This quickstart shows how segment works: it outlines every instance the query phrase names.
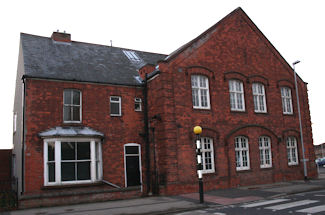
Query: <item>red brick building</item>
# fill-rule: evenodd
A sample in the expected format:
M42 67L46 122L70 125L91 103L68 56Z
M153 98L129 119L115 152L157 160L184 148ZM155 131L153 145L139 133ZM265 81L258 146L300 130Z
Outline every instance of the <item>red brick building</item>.
M14 139L14 153L16 157L21 205L28 207L36 203L40 205L134 197L151 193L165 195L193 192L197 191L196 160L193 127L199 124L202 128L204 186L206 190L299 179L304 178L304 173L293 71L289 65L249 18L242 9L238 8L209 29L168 56L132 50L71 41L70 34L54 32L51 38L22 34L20 47L15 104L16 129ZM298 77L298 86L303 126L303 133L308 177L315 177L314 154L307 90L307 84Z

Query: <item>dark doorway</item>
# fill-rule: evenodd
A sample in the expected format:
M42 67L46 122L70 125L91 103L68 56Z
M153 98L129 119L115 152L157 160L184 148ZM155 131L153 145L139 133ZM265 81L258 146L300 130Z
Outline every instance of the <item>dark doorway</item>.
M140 159L140 146L138 145L132 144L129 144L125 145L125 163L126 181L126 185L127 187L132 186L137 186L141 185L141 178Z

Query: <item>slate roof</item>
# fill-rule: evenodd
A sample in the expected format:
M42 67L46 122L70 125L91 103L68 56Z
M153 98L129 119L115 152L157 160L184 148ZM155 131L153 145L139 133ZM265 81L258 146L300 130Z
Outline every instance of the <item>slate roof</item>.
M63 80L89 82L137 86L141 85L141 79L137 71L141 67L146 64L151 64L156 65L158 61L163 60L167 55L151 53L133 50L142 60L136 63L129 60L123 51L128 49L72 41L71 43L61 43L55 42L50 38L21 33L21 39L25 70L24 76L27 77Z

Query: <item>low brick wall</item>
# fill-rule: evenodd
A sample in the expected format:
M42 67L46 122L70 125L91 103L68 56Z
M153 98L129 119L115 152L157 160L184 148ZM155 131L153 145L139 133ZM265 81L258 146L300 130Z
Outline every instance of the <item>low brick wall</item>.
M130 188L112 189L108 190L103 189L103 190L96 189L92 191L91 190L83 191L79 191L55 192L51 192L44 194L26 194L20 197L19 202L19 209L42 207L54 206L61 205L66 205L82 203L99 202L113 200L134 198L142 196L141 187L132 187Z

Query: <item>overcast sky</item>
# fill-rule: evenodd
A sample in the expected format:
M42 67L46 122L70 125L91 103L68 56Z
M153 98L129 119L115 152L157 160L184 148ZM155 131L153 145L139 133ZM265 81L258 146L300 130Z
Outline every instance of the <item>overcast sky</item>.
M295 67L297 72L308 85L314 144L320 144L325 142L325 116L323 110L325 106L324 60L325 44L325 15L324 11L325 1L319 0L302 1L298 0L274 0L270 1L254 0L160 0L107 1L93 0L89 1L59 0L52 1L44 0L9 0L0 2L0 50L1 80L0 131L1 137L0 148L12 148L12 128L14 93L18 58L20 32L49 37L53 31L59 30L71 33L72 40L107 45L112 41L114 46L164 54L168 54L194 38L210 27L236 8L241 7L283 56L290 65L298 59L302 62Z

